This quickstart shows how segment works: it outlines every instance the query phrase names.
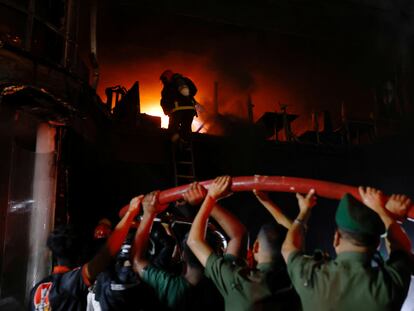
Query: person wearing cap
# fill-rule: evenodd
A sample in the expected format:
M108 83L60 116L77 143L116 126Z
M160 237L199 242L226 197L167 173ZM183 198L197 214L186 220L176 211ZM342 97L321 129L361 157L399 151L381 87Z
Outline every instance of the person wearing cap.
M175 73L170 70L166 70L161 74L160 79L163 84L163 88L161 92L161 99L160 103L164 113L169 117L169 124L168 129L179 135L172 136L187 140L191 131L191 127L193 119L196 114L195 105L196 102L194 98L198 90L192 80L178 73Z
M335 219L337 226L333 243L337 257L332 260L307 256L303 254L306 224L316 200L313 189L305 196L297 194L300 211L288 233L282 248L282 253L288 267L288 271L293 284L301 299L303 310L362 310L366 311L399 310L407 294L410 281L410 257L411 245L407 236L400 226L390 215L385 206L384 197L380 191L369 187L365 189L360 186L359 191L363 204L350 194L346 194L341 200L337 209ZM378 260L376 265L372 265L380 240L380 236L385 232L389 247L389 259L385 262ZM393 195L389 200L395 200L394 204L407 205L411 204L409 200Z
M300 308L298 298L293 291L280 251L285 231L281 226L275 223L266 224L261 227L253 247L253 256L257 264L256 269L252 269L245 264L216 254L206 241L205 232L209 216L214 214L216 200L225 197L229 193L232 179L228 176L222 176L215 179L209 187L207 195L192 225L187 243L195 255L204 267L206 276L212 280L224 298L225 310L229 311L258 310L296 310ZM267 210L272 214L276 221L289 227L290 223L286 217L282 222L279 209L267 199L265 194L256 191L255 195L259 197ZM237 258L237 253L232 254Z

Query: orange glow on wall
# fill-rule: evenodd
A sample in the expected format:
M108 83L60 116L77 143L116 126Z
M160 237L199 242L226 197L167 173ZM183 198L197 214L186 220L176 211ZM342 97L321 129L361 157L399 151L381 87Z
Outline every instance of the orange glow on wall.
M141 112L149 115L161 117L161 127L164 128L168 128L169 118L168 116L164 115L164 114L160 105L158 104L148 104L144 106L146 107L141 107Z

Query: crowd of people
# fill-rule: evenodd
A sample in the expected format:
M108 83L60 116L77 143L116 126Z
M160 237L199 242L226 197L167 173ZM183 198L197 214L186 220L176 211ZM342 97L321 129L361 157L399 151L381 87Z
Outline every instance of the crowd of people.
M231 180L230 176L220 176L206 189L199 183L192 183L182 197L188 208L195 214L190 229L179 232L167 224L159 224L160 215L167 208L159 203L159 191L133 198L126 213L113 230L101 228L96 236L101 248L85 263L79 265L79 238L71 225L60 226L51 233L47 243L56 261L52 274L35 285L31 292L30 310L236 310L367 310L400 310L406 299L414 266L410 240L394 216L403 215L411 205L410 199L404 195L392 195L387 200L381 191L368 187L359 187L361 202L348 193L340 201L335 214L336 229L333 240L336 257L331 259L319 251L310 256L304 253L304 245L308 220L316 203L316 192L312 189L306 194L296 194L300 212L293 221L264 192L252 191L269 213L269 222L262 225L252 246L246 248L248 230L233 214L218 203L230 194ZM383 236L385 240L389 257L384 261L377 250Z

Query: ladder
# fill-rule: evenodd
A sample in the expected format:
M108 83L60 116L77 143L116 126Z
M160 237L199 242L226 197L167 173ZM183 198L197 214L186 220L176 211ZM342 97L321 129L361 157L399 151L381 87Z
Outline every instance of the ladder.
M181 185L190 183L195 181L195 173L194 158L193 145L192 141L186 142L181 141L176 144L173 144L173 164L174 170L175 186L179 186Z

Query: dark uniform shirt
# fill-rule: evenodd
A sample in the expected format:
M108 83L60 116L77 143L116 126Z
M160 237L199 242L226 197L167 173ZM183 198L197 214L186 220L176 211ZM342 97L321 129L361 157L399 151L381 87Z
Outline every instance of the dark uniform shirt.
M60 310L65 311L77 310L82 311L86 310L86 299L88 292L88 288L89 284L87 279L83 275L82 270L84 269L79 268L72 270L66 267L58 266L54 268L53 274L45 278L37 284L34 287L31 291L30 300L30 310L43 311L47 311L51 310L56 311Z
M117 272L108 270L99 274L96 282L93 287L94 299L99 302L100 308L102 311L131 310L160 310L160 307L157 303L157 299L152 289L146 284L139 281L130 266L120 268Z
M184 295L186 291L190 288L191 284L182 276L177 276L156 268L150 265L145 269L142 280L152 287L155 291L157 295L159 300L164 304L171 308L176 308L179 301Z
M171 309L183 311L185 310L210 311L219 311L224 309L224 305L222 297L210 280L204 278L196 285L190 284L182 275L175 275L156 268L150 265L145 270L142 280L151 286L155 291L159 299L163 304Z
M303 309L311 311L326 311L330 310L341 311L356 311L361 310L365 311L400 310L402 304L407 293L410 281L410 263L408 255L403 252L391 252L389 260L380 267L372 267L371 258L367 253L348 252L340 253L335 260L316 260L312 257L303 255L300 251L290 255L288 261L288 271L294 286L301 299Z
M168 115L175 111L186 110L190 110L194 111L194 97L197 93L197 89L193 82L189 79L179 74L175 74L172 78L171 81L164 86L161 92L161 105L165 114ZM179 92L182 87L188 87L189 91L189 96L185 96Z
M224 298L225 306L225 310L229 311L256 310L297 310L297 304L298 300L292 301L290 296L277 299L277 296L285 293L292 292L285 267L279 270L276 265L270 264L261 264L257 266L257 270L252 270L245 266L237 263L230 257L223 257L212 253L207 260L205 271L206 276L213 281ZM283 306L284 302L293 302L286 305L288 306ZM274 288L271 283L277 284Z

